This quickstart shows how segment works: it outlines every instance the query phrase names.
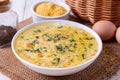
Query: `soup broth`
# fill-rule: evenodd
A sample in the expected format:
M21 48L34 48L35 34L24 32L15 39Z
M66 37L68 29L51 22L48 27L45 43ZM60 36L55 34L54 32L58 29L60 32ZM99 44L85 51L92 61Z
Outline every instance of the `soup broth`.
M73 26L62 24L40 24L38 25L32 26L25 30L21 33L19 35L16 39L14 43L14 47L16 52L20 57L29 62L37 65L40 66L54 68L65 68L73 66L76 66L85 62L89 60L95 56L98 49L98 45L97 41L93 35L87 31L81 28L78 28Z

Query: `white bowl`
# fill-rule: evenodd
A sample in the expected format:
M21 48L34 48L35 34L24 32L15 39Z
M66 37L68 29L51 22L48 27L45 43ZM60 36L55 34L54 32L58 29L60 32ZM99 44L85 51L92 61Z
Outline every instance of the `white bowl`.
M70 12L70 7L65 3L59 1L47 0L42 0L32 6L32 14L33 20L34 22L43 20L47 20L60 19L65 19L65 20L69 18ZM35 12L35 7L39 4L44 2L52 2L65 8L67 11L65 14L58 16L53 17L45 16L40 15Z
M16 56L18 60L22 62L25 66L29 67L30 69L42 74L53 76L59 76L72 74L80 71L86 68L87 67L96 60L96 59L100 54L102 50L102 42L100 38L97 34L97 33L93 31L93 30L86 26L75 22L64 20L43 20L45 21L36 22L38 23L33 23L24 27L17 32L13 38L12 43L12 45L11 46L15 56ZM82 64L80 64L77 66L70 67L66 68L50 68L38 66L34 64L30 63L27 61L26 61L20 57L19 57L14 48L14 42L19 34L28 28L33 27L35 25L39 24L43 24L46 23L54 23L67 24L73 26L77 26L75 27L81 28L91 33L96 39L98 43L98 50L96 54L93 58L86 62Z

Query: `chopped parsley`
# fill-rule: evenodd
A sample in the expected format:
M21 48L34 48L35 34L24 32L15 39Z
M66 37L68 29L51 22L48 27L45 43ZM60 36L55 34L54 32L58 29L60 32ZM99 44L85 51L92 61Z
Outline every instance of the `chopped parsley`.
M33 31L36 33L41 32L42 31L38 29L38 30Z
M48 38L48 41L52 41L53 39L52 35L48 33L44 34L44 36Z
M58 65L60 61L60 58L57 58L56 61Z
M79 34L77 33L79 32L75 31L76 34Z
M47 48L46 47L42 47L38 49L42 50L40 51L43 52L47 52Z
M62 46L61 44L57 45L56 46L56 50L60 52L58 53L63 52L61 53L69 51L71 52L74 52L74 50L70 50L69 46L65 45L66 46ZM75 48L76 48L76 47L75 46Z
M54 57L53 62L50 62L54 65L58 65L60 61L60 58L55 58Z
M36 40L35 40L31 42L31 45L35 45L40 43Z
M78 44L74 43L72 45L73 48L76 48L76 45Z
M60 28L58 29L63 28L63 26L59 26L56 28Z
M66 45L64 48L64 51L68 51L69 49L68 45L67 47Z
M85 54L82 54L82 58L85 59Z
M63 49L62 45L57 45L56 48L58 51L63 51Z
M24 36L21 36L22 39L24 39Z
M62 39L67 39L67 36L63 35L64 34L57 33L53 35L48 33L44 34L44 35L47 39L48 41L52 41L56 42Z
M75 42L75 39L71 38L67 39L71 42Z
M36 39L40 38L38 37L40 36L35 36Z
M92 43L87 46L90 48L94 45Z
M25 51L30 52L41 52L40 49L25 49Z
M89 37L91 38L86 37L85 39L88 40L92 40L96 38L93 37Z

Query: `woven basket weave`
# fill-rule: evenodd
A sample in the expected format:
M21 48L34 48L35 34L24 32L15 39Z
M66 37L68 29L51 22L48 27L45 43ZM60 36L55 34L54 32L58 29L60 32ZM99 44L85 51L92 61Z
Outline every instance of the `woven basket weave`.
M75 12L75 15L83 19L92 22L90 23L94 23L100 20L109 20L116 24L117 26L120 25L120 0L66 0L66 2L71 8L73 12L74 14Z

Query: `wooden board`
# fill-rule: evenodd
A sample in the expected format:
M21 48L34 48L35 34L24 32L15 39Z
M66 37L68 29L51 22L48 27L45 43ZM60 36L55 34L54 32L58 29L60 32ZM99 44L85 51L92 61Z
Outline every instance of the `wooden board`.
M31 70L26 67L20 62L17 59L13 54L13 53L10 46L6 47L2 49L0 49L0 72L1 72L9 77L13 80L75 80L73 79L78 80L107 80L112 76L119 70L120 70L120 45L115 41L117 40L113 39L107 42L104 42L103 46L103 50L101 54L97 60L87 68L84 70L75 74L70 75L62 77L52 77L43 75L35 72ZM89 26L89 28L92 24L88 22L86 22L76 18L77 17L72 16L71 15L70 20L79 22ZM32 18L30 18L20 23L18 27L19 29L23 27L28 24L32 23Z

